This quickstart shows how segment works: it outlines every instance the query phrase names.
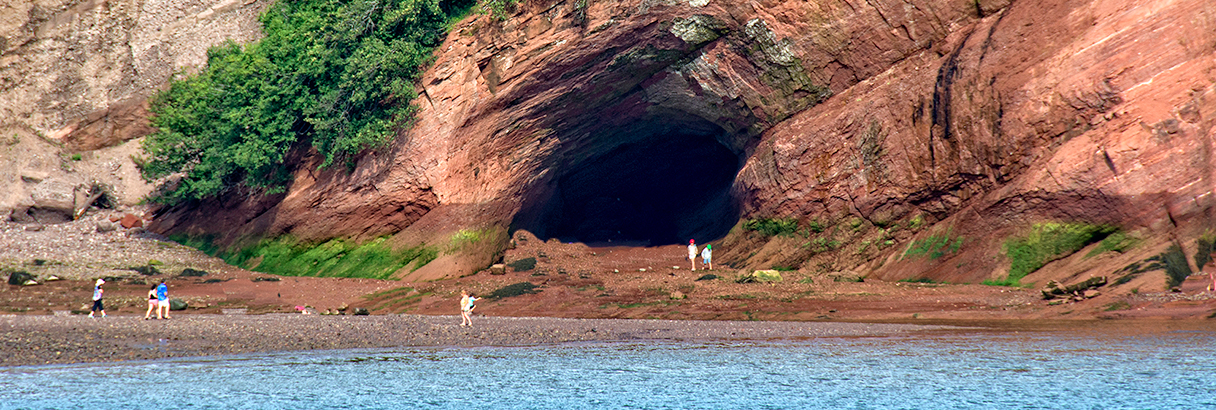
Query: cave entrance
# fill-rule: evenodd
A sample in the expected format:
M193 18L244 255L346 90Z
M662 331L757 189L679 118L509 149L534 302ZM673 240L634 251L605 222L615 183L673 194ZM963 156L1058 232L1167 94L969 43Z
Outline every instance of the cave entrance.
M599 147L599 152L581 154L587 158L561 169L550 189L532 209L527 204L521 214L533 216L527 226L517 226L545 238L554 237L566 242L582 242L593 246L614 245L653 246L687 242L690 238L703 242L723 237L738 219L738 203L732 196L732 184L742 163L740 155L723 144L725 134L719 126L703 121L674 121L668 117L660 121L642 122L615 132L607 132L584 146Z

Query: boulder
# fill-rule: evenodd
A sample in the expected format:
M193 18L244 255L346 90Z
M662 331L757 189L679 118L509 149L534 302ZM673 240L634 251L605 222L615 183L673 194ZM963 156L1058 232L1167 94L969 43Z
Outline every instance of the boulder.
M17 271L9 273L8 284L13 285L24 285L26 282L35 279L32 275L27 272L21 271Z
M179 276L188 277L199 277L204 276L208 274L206 271L190 268L186 268L182 270Z
M775 270L757 270L740 278L737 282L740 283L756 283L758 282L763 283L778 282L782 281L782 277L779 271Z
M36 209L62 214L69 218L74 213L76 201L75 197L76 191L76 185L69 182L53 179L48 179L42 181L33 187L31 194Z
M1059 283L1055 281L1049 281L1045 287L1041 292L1045 300L1049 300L1062 295L1086 294L1089 291L1107 284L1107 279L1104 275L1097 277L1092 277L1082 282L1075 284L1061 287ZM1081 296L1087 298L1093 296Z
M489 270L491 275L505 275L506 271L506 265L501 263L497 263L499 264L494 264L490 266Z
M175 298L171 298L170 301L170 307L169 305L171 311L177 311L184 310L188 308L188 303L181 299Z
M143 266L137 266L125 268L128 270L134 271L146 276L152 276L159 275L162 273L154 266L147 265Z

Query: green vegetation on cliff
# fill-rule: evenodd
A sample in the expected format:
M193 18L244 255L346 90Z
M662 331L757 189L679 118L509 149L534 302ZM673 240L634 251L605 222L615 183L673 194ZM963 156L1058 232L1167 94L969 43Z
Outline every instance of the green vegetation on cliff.
M230 252L224 252L214 245L210 237L197 237L173 236L169 238L185 245L197 248L230 264L254 271L289 276L346 277L381 279L390 279L393 273L412 264L415 270L438 257L439 249L423 246L412 248L397 249L386 243L387 238L377 238L362 244L340 239L334 239L318 244L300 242L290 236L264 240L254 245Z
M1101 240L1117 230L1111 226L1080 223L1058 223L1051 222L1034 224L1026 236L1008 239L1004 244L1004 249L1011 262L1009 273L1004 281L986 281L984 284L1006 286L1017 286L1026 275L1039 269L1047 263L1069 255L1088 245Z
M179 173L184 176L174 190L162 194L158 201L169 203L211 197L241 185L270 192L279 192L290 177L291 166L285 162L290 154L303 152L310 145L323 157L322 168L337 163L350 163L360 152L386 145L400 126L408 125L416 109L410 103L415 96L414 83L432 58L432 51L446 36L449 19L467 11L473 1L407 0L303 0L275 3L261 17L265 39L242 46L231 42L208 50L208 65L195 75L179 79L151 99L152 123L158 130L145 140L141 172L148 181Z

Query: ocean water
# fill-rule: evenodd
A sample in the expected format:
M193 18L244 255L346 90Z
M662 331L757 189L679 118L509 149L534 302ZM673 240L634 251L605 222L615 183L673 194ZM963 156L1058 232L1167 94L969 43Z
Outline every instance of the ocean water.
M1152 335L1075 337L1053 333L963 333L910 337L821 338L797 341L702 343L659 342L567 344L517 347L423 348L306 352L100 364L0 368L0 409L325 409L579 409L583 408L662 409L1216 409L1216 331L1175 331Z

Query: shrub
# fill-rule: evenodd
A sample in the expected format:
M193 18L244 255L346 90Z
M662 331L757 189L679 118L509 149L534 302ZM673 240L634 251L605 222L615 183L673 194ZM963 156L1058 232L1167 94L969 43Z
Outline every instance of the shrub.
M1176 243L1170 246L1167 250L1156 257L1163 264L1166 275L1167 287L1173 288L1180 285L1192 272L1187 260L1186 256L1181 247Z
M277 193L292 175L285 159L292 151L310 144L323 158L321 166L351 162L360 151L385 145L398 127L409 123L416 109L409 103L415 96L414 83L432 57L431 50L443 41L448 16L460 11L442 9L439 0L393 0L379 1L304 0L274 3L260 18L265 38L242 46L230 41L207 51L207 66L196 75L179 79L150 99L153 125L157 130L142 143L147 157L139 161L142 176L149 181L182 172L178 186L155 199L167 203L211 197L241 185Z
M1211 257L1212 253L1216 252L1216 233L1210 232L1206 232L1197 239L1197 250L1194 259L1197 267L1202 270L1205 265L1212 260Z
M797 231L798 225L797 220L793 218L776 219L766 218L747 219L743 225L744 229L761 233L766 236L789 236L793 234Z
M1039 223L1034 225L1025 237L1011 238L1005 242L1004 249L1011 262L1009 274L1003 281L985 281L984 284L1004 286L1018 286L1022 278L1040 268L1049 262L1071 254L1090 244L1103 239L1110 234L1116 231L1114 227L1081 223Z

